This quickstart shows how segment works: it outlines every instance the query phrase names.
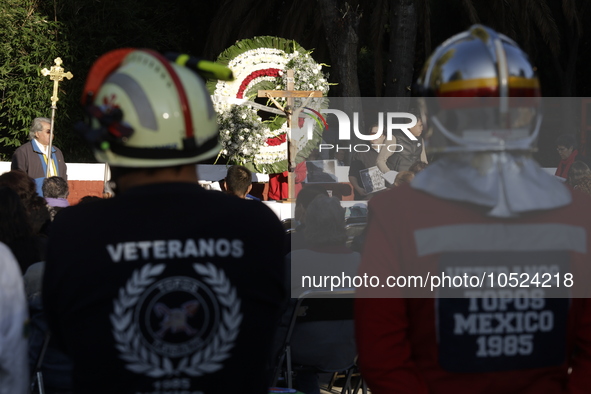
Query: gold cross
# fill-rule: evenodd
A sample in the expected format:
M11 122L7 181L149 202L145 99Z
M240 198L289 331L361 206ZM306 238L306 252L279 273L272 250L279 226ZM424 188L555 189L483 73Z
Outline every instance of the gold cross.
M50 70L48 70L45 68L40 71L45 76L50 76L50 80L54 80L53 93L51 99L52 107L55 107L58 100L58 86L59 82L63 81L63 78L71 79L74 75L70 72L64 72L64 69L61 67L62 61L60 57L57 57L54 61L56 66L52 66Z

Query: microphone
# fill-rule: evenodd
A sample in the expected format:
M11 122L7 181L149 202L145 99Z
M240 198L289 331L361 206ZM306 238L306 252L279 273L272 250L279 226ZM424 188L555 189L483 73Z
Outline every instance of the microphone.
M216 79L226 81L233 81L234 79L233 74L231 69L223 65L200 58L191 56L187 54L182 54L174 52L168 52L164 54L167 59L179 65L192 69L204 78L209 79Z

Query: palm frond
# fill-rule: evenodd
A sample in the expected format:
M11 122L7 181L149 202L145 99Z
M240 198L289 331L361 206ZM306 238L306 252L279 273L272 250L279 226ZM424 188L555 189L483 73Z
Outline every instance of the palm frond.
M260 27L269 23L273 16L273 12L276 12L273 7L268 6L268 0L255 0L253 6L240 16L240 21L236 39L250 38L254 36L257 32L261 30Z
M529 4L532 0L524 0L526 1L513 2L512 7L515 11L517 33L516 38L520 43L525 52L534 58L537 54L537 47L535 44L535 39L531 40L533 35L534 39L536 35L535 31L535 27L531 22L531 16L529 12Z
M321 18L315 17L318 13L315 9L315 0L301 0L292 2L283 19L284 21L280 29L280 34L285 37L293 38L306 36L310 29L314 27L315 32L321 34L321 25L319 30L317 21L321 21Z
M562 11L568 25L574 28L574 32L579 36L583 35L582 34L582 24L579 16L577 4L576 0L562 0Z
M528 0L527 2L528 10L533 18L533 22L540 33L544 41L548 46L553 56L558 58L561 49L560 42L560 32L552 14L552 13L545 0L536 1Z
M257 2L257 0L243 0L239 1L227 0L223 0L222 3L212 21L208 34L208 38L206 46L204 50L204 56L210 58L214 58L223 50L228 46L230 37L234 37L236 29L244 21L244 17Z
M480 19L472 1L473 0L462 0L463 5L468 17L471 24L476 24L480 23Z
M506 0L492 0L491 3L491 13L495 18L497 29L504 34L513 39L516 40L518 39L516 28L516 18L514 10L511 4Z

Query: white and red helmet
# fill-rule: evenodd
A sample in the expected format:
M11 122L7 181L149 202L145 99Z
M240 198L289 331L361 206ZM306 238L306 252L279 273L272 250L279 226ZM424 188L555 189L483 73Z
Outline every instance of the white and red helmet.
M90 119L83 133L92 142L97 160L105 162L112 166L137 168L148 167L165 167L193 163L213 157L219 152L218 131L215 112L208 92L201 77L194 71L170 61L162 55L152 50L127 48L109 52L97 60L89 72L82 100Z

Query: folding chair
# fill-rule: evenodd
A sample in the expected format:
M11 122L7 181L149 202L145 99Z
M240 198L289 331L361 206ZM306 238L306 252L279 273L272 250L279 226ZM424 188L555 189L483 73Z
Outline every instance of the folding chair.
M295 228L293 227L294 221L294 219L293 218L285 218L287 219L282 219L281 222L283 228L285 232L289 233L293 231Z
M41 293L39 292L29 297L29 313L30 317L29 336L29 348L30 384L29 390L31 394L44 394L45 392L60 391L68 392L71 391L71 374L72 364L70 359L54 346L41 305Z
M45 394L45 389L43 381L43 377L41 369L43 362L44 357L51 338L51 333L47 332L44 339L38 356L34 365L34 369L31 376L30 382L30 393L34 393Z
M297 300L291 316L289 327L279 354L274 373L272 386L276 386L281 375L283 375L288 388L293 388L293 374L299 370L305 369L310 370L309 366L294 365L292 358L293 353L292 342L294 335L308 323L333 322L337 323L341 322L353 323L353 304L354 288L336 289L334 291L312 290L305 291ZM310 368L315 372L326 372L345 371L354 366L355 352L352 336L351 338L352 348L342 349L337 349L328 356L324 354L329 360L334 354L334 367L329 370L314 367ZM335 336L335 331L330 329L330 324L322 326L316 325L312 326L308 325L308 329L316 329L314 337L320 341L315 344L312 339L305 346L322 351L322 338L331 338ZM350 359L344 359L341 353L351 353ZM328 331L323 332L324 328Z
M345 382L342 386L342 394L348 393L349 394L357 394L360 389L362 390L362 394L368 394L368 389L366 383L363 379L357 365L357 356L355 359L355 365L354 365L345 371L341 372L335 372L327 386L327 391L332 391L332 389L336 384L339 379L345 379ZM354 378L358 378L357 379L353 387Z

